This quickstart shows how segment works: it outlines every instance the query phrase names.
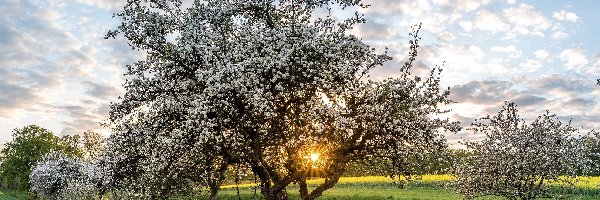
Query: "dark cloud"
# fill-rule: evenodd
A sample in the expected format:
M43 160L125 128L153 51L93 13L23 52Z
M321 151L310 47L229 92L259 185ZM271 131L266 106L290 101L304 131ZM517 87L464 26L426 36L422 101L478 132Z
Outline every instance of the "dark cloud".
M104 104L100 104L96 110L95 110L97 114L101 116L106 116L104 117L108 118L110 110L110 105L105 103Z
M14 110L19 109L26 108L29 103L41 101L41 97L39 96L33 91L31 89L12 84L6 82L0 79L0 117L9 117Z
M553 74L549 76L543 77L539 79L534 80L528 83L530 86L530 90L539 93L546 93L550 91L566 93L579 93L592 92L593 88L597 86L592 80L583 79L579 79L562 75Z
M356 29L357 35L366 40L385 40L394 39L396 38L398 34L395 29L387 24L377 21L373 21L369 23L361 24L357 25Z
M11 116L11 113L16 110L34 110L40 105L44 105L44 93L48 88L52 88L60 84L60 81L52 79L51 77L45 76L35 71L9 68L0 68L0 117L6 117Z
M481 104L494 104L505 101L512 95L510 90L514 83L507 81L490 80L488 81L472 81L465 84L453 86L451 89L450 98L455 101L468 103Z
M71 119L63 121L63 130L60 132L64 135L70 135L75 134L82 133L87 130L93 130L102 128L100 124L104 117L90 113L90 108L87 106L67 105L69 106L62 106L56 107L67 114Z
M119 96L122 95L118 88L110 86L100 84L89 81L82 81L82 85L87 89L85 93L93 97L106 100L115 99Z
M520 106L527 106L532 105L539 104L545 101L546 99L546 98L535 95L527 94L521 94L510 100L512 102Z

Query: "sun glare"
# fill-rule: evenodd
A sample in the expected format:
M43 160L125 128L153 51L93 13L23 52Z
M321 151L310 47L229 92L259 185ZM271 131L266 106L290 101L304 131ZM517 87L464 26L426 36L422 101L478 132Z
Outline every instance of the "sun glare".
M311 153L310 158L310 159L312 162L316 162L319 158L320 155L317 153Z

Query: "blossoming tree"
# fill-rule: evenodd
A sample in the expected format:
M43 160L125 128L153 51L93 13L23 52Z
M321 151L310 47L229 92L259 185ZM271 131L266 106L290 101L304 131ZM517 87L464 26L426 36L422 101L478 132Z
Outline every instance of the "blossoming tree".
M447 112L437 106L450 103L447 91L439 91L439 68L434 68L428 76L420 77L411 74L412 64L416 57L419 39L417 27L413 33L408 60L395 77L380 81L370 81L367 77L371 70L392 58L384 54L380 54L350 33L352 26L366 21L359 12L351 18L339 20L331 15L331 7L369 7L358 0L227 0L195 1L189 5L177 0L131 0L122 12L115 14L124 21L117 29L109 32L108 37L123 35L132 47L147 53L146 59L127 66L126 93L119 102L111 105L110 124L114 132L108 142L106 163L110 169L112 187L154 199L189 192L198 183L211 188L211 197L215 198L228 166L240 165L249 167L260 183L260 192L265 199L287 199L286 185L299 184L301 199L314 199L336 184L350 162L358 162L378 157L388 160L386 174L393 176L409 176L415 167L412 161L444 147L444 139L437 131L441 129L457 130L457 123L431 117ZM325 178L325 182L309 192L306 181L311 175ZM329 14L321 16L313 15L318 10Z
M502 196L511 199L533 199L550 196L552 187L557 187L562 186L568 188L574 186L578 172L587 171L591 165L590 153L590 146L584 144L588 137L578 138L573 137L577 130L569 125L561 123L555 116L547 113L540 116L530 124L526 124L519 116L515 104L507 102L501 111L495 116L483 117L474 123L474 131L485 134L486 138L481 141L469 141L463 142L472 155L465 158L456 169L456 189L462 193L469 199L477 196L494 195ZM551 183L559 183L552 186Z

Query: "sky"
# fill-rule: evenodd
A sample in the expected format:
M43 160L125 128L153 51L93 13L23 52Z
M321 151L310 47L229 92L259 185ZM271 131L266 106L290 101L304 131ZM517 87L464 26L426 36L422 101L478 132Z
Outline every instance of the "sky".
M447 117L461 121L464 126L469 126L473 119L497 113L505 101L515 102L523 118L529 122L547 111L556 114L565 124L569 121L583 132L595 129L600 131L600 85L596 85L596 79L600 78L600 37L596 36L600 29L600 4L592 1L449 0L366 0L372 7L357 10L364 13L368 23L356 27L352 32L366 43L382 51L386 46L394 59L371 73L371 77L375 80L397 75L407 55L410 27L422 22L421 46L414 70L424 72L436 65L443 65L442 86L451 88L451 98L455 103L446 107L452 110ZM104 39L105 34L121 22L111 14L119 11L126 1L118 0L0 0L0 145L10 141L13 129L36 124L48 129L57 135L78 134L88 130L98 131L106 136L111 133L100 125L107 120L110 102L115 102L124 92L122 85L126 80L123 76L125 65L144 58L143 52L132 50L123 38ZM482 138L467 130L447 135L449 142Z

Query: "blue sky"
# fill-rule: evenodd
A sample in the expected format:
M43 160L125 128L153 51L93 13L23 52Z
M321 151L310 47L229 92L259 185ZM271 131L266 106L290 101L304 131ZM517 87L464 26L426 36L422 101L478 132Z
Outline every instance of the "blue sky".
M424 72L432 66L445 62L442 85L451 88L451 98L459 103L449 106L453 111L448 116L467 125L475 118L497 112L504 101L516 101L524 118L531 119L548 110L566 121L573 119L573 125L583 130L600 129L600 86L594 84L600 76L600 38L596 36L600 28L600 4L594 1L456 0L401 1L397 0L369 0L371 7L360 11L366 13L367 23L354 29L353 33L377 49L388 47L394 59L372 73L371 77L378 79L396 75L407 54L410 26L419 22L423 23L422 45L415 71ZM144 57L143 52L133 51L122 38L104 40L104 34L120 22L111 15L122 7L125 1L115 0L0 0L0 144L11 140L11 130L35 123L49 129L58 135L83 133L86 129L110 134L99 125L108 117L108 105L124 92L122 88L124 66ZM446 136L452 142L480 137L466 132Z

